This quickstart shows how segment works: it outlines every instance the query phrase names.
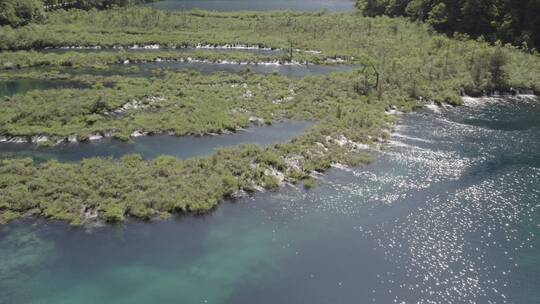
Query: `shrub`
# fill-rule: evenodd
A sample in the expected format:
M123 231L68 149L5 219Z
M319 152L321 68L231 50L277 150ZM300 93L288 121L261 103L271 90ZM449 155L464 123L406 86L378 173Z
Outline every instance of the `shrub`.
M313 178L308 178L303 181L304 188L307 189L311 189L315 187L317 183L315 179Z
M279 183L276 177L268 175L265 175L262 179L263 187L270 190L271 189L276 189L279 187Z

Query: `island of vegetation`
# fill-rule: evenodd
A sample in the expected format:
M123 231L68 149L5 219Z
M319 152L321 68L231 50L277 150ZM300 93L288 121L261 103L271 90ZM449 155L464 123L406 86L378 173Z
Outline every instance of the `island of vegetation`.
M40 216L67 221L76 226L99 220L117 222L129 217L149 219L180 213L204 213L213 209L222 199L253 191L278 188L282 183L303 184L307 189L316 186L312 177L334 165L359 165L371 162L369 147L376 147L389 135L397 111L409 111L426 103L460 105L462 96L526 90L540 93L540 57L515 46L457 35L451 37L437 33L430 24L383 16L366 17L356 13L245 12L223 13L201 11L169 12L140 7L101 10L50 10L25 23L0 27L0 80L33 79L70 80L81 84L80 88L33 91L3 98L0 110L0 140L32 141L40 145L52 145L65 141L82 142L106 136L128 141L133 136L167 133L175 135L222 133L248 127L252 123L269 123L286 119L312 120L316 124L298 139L266 148L244 146L218 150L210 157L181 160L166 155L147 161L135 154L118 159L93 157L71 165L54 161L37 164L31 160L2 155L0 162L0 222L5 223L23 216ZM250 72L203 74L197 72L155 70L148 78L137 75L108 75L118 64L170 60L185 60L194 60L287 64L339 64L343 61L358 64L354 71L298 78L275 74L257 75ZM154 52L132 53L121 49L111 52L66 52L53 54L42 51L46 48L74 47L110 48L129 47L135 45L168 48L233 45L286 50L274 56L244 53L216 53L198 50L181 53L165 49ZM69 72L89 69L95 72L73 76Z

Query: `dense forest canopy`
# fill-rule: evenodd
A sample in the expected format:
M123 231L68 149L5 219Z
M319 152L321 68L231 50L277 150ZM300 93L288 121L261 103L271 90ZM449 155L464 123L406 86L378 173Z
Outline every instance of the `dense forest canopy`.
M102 9L117 6L124 6L141 3L152 2L152 0L0 0L0 25L9 25L15 27L25 25L34 21L40 21L44 19L44 13L46 9L65 8L73 8L86 9L95 8Z
M357 6L367 16L387 15L392 16L406 16L416 20L426 21L436 29L447 34L452 34L456 32L469 34L474 37L482 37L493 42L499 40L528 48L540 48L540 0L358 0Z

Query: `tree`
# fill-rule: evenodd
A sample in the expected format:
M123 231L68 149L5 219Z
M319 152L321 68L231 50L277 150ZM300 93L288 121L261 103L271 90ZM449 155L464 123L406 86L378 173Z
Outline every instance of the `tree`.
M504 68L508 61L508 57L504 52L501 46L498 46L492 54L490 58L489 66L489 70L491 78L491 84L495 90L505 90L507 87L508 76Z
M25 25L31 22L43 20L44 16L44 9L42 1L38 0L0 0L0 25L9 25L15 27Z
M425 21L441 32L452 35L456 32L465 33L475 37L484 36L490 43L499 40L527 48L530 46L540 48L540 0L414 0L357 0L357 7L367 16L387 15L392 16L406 16L414 20Z

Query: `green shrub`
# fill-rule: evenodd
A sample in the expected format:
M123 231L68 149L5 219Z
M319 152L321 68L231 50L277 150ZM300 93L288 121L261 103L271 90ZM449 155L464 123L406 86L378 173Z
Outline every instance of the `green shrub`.
M317 181L313 178L308 178L303 181L303 185L305 189L311 189L313 188L317 185Z
M266 175L262 178L263 186L263 187L270 190L272 189L276 189L279 187L279 183L277 178L273 176L267 175Z

